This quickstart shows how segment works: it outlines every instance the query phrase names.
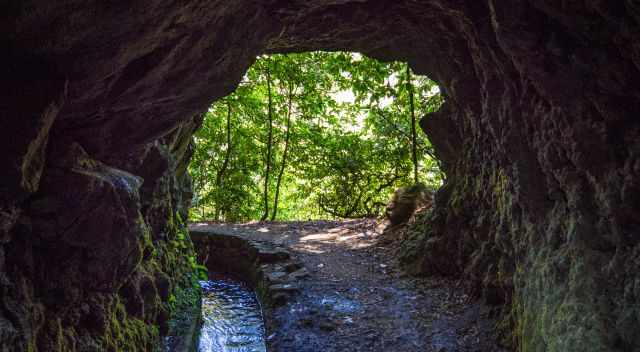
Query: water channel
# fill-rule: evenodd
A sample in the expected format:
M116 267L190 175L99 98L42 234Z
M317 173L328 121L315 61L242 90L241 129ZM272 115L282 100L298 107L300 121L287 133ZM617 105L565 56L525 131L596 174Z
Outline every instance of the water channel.
M214 276L211 280L200 282L203 289L202 310L203 320L198 347L198 352L266 352L265 337L265 330L261 306L253 290L242 283L228 278Z

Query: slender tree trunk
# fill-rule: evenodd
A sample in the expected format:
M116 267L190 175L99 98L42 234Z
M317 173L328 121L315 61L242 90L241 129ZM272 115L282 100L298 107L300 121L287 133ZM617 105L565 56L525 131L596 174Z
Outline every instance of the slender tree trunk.
M207 177L206 175L208 167L208 164L206 160L202 160L202 162L198 164L199 172L198 178L194 178L194 184L197 189L196 191L198 195L198 200L194 207L197 211L198 207L200 210L200 215L202 220L205 220L205 203L202 199L202 195L205 193L206 181Z
M289 145L290 133L290 125L292 112L292 108L293 90L291 82L289 82L287 119L286 124L286 132L285 143L281 165L277 180L274 201L274 205L273 212L271 216L271 221L275 221L277 214L280 188L282 179L286 166Z
M417 184L418 182L418 169L417 146L416 123L415 109L414 96L414 92L413 85L411 79L411 74L409 65L407 63L406 67L407 85L407 92L409 96L411 119L412 148L412 157L414 168L414 183Z
M204 182L205 178L204 174L206 171L206 166L204 160L200 166L201 171L200 174L200 182L199 193L200 195L204 193ZM204 202L203 203L201 197L199 197L198 200L200 207L202 220L204 220L205 219L205 215Z
M223 163L221 167L218 171L216 175L216 187L219 192L223 185L225 175L229 164L232 151L231 132L231 125L232 109L231 102L227 99L227 109L226 132L226 145L227 147ZM220 219L220 208L219 205L216 209L216 220Z
M269 214L269 204L268 199L269 183L269 179L271 168L271 155L272 151L273 131L273 107L271 85L271 76L270 71L268 66L266 72L267 77L268 99L268 119L269 123L268 136L267 146L266 167L264 182L264 212L260 220L260 221L264 221L268 218Z

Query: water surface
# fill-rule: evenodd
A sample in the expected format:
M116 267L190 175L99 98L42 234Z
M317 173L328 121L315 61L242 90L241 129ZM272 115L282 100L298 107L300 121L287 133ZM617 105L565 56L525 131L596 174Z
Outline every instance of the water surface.
M251 289L239 282L226 278L216 278L209 281L200 281L203 291L203 298L202 305L203 323L200 336L198 352L266 352L264 324L260 305L255 294Z

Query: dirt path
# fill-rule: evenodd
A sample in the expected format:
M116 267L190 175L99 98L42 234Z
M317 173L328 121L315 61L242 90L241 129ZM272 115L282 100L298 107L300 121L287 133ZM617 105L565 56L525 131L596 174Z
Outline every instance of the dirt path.
M443 279L406 277L398 268L390 248L377 245L383 227L374 220L365 219L339 222L322 221L310 222L232 224L193 224L198 228L206 226L218 232L232 233L285 246L303 263L309 272L309 278L302 281L301 293L285 306L274 311L272 317L279 329L267 339L272 351L302 352L357 351L395 351L399 352L428 351L503 351L495 342L492 330L494 322L489 316L489 309L478 302L473 302L452 282Z

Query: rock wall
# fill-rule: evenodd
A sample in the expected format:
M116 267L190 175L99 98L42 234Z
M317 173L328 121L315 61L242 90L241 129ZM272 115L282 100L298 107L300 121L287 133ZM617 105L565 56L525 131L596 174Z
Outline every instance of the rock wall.
M640 348L638 334L640 288L638 232L640 228L640 126L637 116L640 111L640 8L635 1L455 0L304 0L172 1L140 0L126 2L29 0L0 3L1 92L0 273L0 344L11 350L148 350L168 328L167 317L177 293L190 288L188 256L193 253L175 214L185 214L190 192L185 173L189 136L198 125L197 117L211 102L231 92L257 54L320 49L361 51L378 58L408 60L416 71L438 80L447 99L441 110L421 121L448 173L447 183L437 195L435 208L407 246L407 262L418 272L461 275L470 289L499 304L507 304L505 323L514 330L512 343L524 351L634 350Z
M436 198L436 207L417 227L404 259L412 270L431 274L462 275L469 289L484 296L489 302L508 305L505 310L505 327L513 331L506 337L522 351L630 351L640 349L640 340L635 333L640 323L639 256L640 204L638 200L640 161L639 87L637 83L640 61L633 43L638 39L638 11L629 3L587 2L583 5L533 1L504 4L488 3L488 13L495 42L491 43L475 23L481 42L469 41L480 94L475 104L463 104L464 108L448 106L421 121L422 128L431 137L444 163L448 181Z
M160 344L160 334L167 334L173 329L172 318L179 313L173 300L186 299L188 293L197 300L200 288L194 288L191 274L193 270L188 258L195 256L183 222L188 198L181 198L189 178L176 164L176 157L182 152L168 138L145 146L143 152L115 167L94 159L76 141L62 147L51 142L48 149L47 166L34 193L20 203L14 224L7 226L2 248L1 277L2 307L0 317L0 340L3 350L30 351L151 350ZM191 131L178 138L189 140Z

